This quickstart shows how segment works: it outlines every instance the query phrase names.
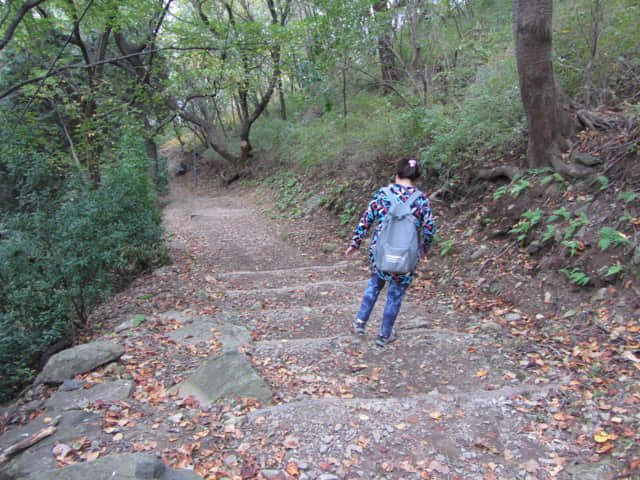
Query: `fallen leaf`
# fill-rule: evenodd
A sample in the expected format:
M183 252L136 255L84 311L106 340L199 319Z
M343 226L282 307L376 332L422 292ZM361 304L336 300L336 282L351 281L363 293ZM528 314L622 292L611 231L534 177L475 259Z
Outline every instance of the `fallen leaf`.
M598 443L605 443L611 440L614 440L618 438L618 436L614 434L610 434L602 430L601 430L594 433L594 440Z
M285 448L290 449L294 449L299 447L300 443L298 438L294 436L288 435L290 436L285 437L283 444Z
M442 474L449 474L450 470L448 466L436 460L432 460L428 467L428 470L435 471Z
M297 463L293 462L289 462L286 466L285 470L288 474L293 476L296 477L300 475L300 471L298 466Z
M442 418L443 414L440 412L433 410L432 409L429 413L429 415L432 419L436 420L440 420Z
M90 451L92 452L87 452L84 456L84 457L87 462L91 462L96 460L100 455L100 451Z

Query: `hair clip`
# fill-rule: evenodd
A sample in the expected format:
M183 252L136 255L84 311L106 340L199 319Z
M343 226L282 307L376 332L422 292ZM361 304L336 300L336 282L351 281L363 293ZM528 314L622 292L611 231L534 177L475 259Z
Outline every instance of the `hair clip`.
M416 167L417 164L417 160L413 159L409 159L408 162L409 166L413 168Z

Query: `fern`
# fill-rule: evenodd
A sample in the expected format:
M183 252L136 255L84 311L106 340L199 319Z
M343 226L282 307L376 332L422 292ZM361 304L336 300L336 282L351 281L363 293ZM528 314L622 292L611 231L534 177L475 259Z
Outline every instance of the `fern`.
M638 194L634 192L625 191L620 193L616 199L621 200L628 204L629 203L634 200L638 198Z
M622 233L612 228L608 227L602 227L599 231L599 238L598 245L603 252L605 250L611 246L616 247L623 244L631 244L630 240Z
M623 271L624 269L623 265L619 264L614 265L609 267L605 276L608 276L615 275Z
M547 230L543 236L542 237L542 241L545 242L553 238L555 238L556 231L555 227L551 225L546 225Z
M531 186L531 183L528 181L520 179L517 184L513 185L510 190L510 193L515 197L516 197L525 190Z
M580 286L585 286L591 281L590 277L585 274L575 267L571 272L567 269L560 269L560 272L566 275L571 282L576 284Z
M550 223L560 218L561 217L565 219L563 220L569 220L570 216L571 218L571 214L564 206L554 211L552 216L550 216L546 223Z

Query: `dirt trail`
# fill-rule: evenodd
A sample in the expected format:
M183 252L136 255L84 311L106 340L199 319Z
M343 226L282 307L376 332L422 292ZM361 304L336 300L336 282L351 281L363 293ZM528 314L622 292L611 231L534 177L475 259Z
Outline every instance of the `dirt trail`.
M279 223L257 194L240 188L223 192L191 187L188 176L173 180L164 216L174 262L141 279L93 313L94 337L118 339L128 350L119 366L85 375L88 382L102 382L112 377L135 379L135 392L126 402L96 403L85 409L102 431L93 431L89 448L103 456L119 452L142 451L153 453L175 468L193 468L202 478L263 479L574 479L604 478L611 469L604 463L591 461L574 441L575 435L554 424L550 415L561 413L565 372L546 369L543 375L533 362L513 354L518 345L503 335L497 322L461 317L452 307L451 292L434 289L428 303L409 293L398 318L399 340L383 349L374 345L382 307L376 306L366 335L355 335L349 330L369 273L365 258L346 263L339 251L325 254L320 245L327 237L314 234L315 222ZM203 360L219 351L209 339L176 339L171 333L187 323L213 318L219 322L231 322L249 329L254 340L243 352L272 390L274 405L259 405L247 398L225 399L207 408L171 393L171 388L189 376ZM145 318L132 329L113 333L125 317Z
M259 472L268 478L479 478L564 478L573 478L567 471L568 458L578 459L579 452L560 432L553 438L530 427L531 417L539 406L558 401L563 376L559 373L541 379L510 358L508 344L489 326L469 334L463 330L471 319L458 318L446 300L446 292L436 292L430 305L414 303L409 294L398 321L400 340L383 349L373 345L381 312L378 304L366 335L353 335L349 329L368 275L365 260L347 263L337 254L317 255L318 246L307 242L307 252L281 240L283 232L266 207L245 192L193 196L192 190L174 183L171 202L166 210L167 227L176 231L172 246L189 250L198 264L205 265L223 293L216 316L243 324L252 330L256 342L245 352L271 388L278 405L243 411L226 439L232 455L223 462L227 468L248 474Z

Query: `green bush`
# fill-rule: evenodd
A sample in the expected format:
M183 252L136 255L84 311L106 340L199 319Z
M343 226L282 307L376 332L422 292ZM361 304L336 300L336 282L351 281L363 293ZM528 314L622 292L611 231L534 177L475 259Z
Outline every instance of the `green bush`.
M431 167L436 171L447 165L454 165L469 159L480 161L498 158L511 146L522 139L525 122L524 112L519 94L517 73L515 61L511 56L497 59L478 70L475 83L468 89L459 105L435 105L430 109L425 111L421 126L424 138L427 139L427 146L421 151L421 158L424 164Z
M2 333L0 344L0 401L9 399L20 386L32 379L43 352L53 343L69 335L74 324L83 326L93 306L105 299L123 277L137 272L159 259L163 253L161 217L156 201L155 190L148 177L147 163L142 150L134 149L124 138L119 164L103 168L102 182L96 187L86 185L75 176L68 175L65 189L39 196L39 192L30 190L41 171L37 156L33 156L30 170L8 168L26 175L21 191L19 208L5 215L3 222L3 236L0 242L0 326Z

